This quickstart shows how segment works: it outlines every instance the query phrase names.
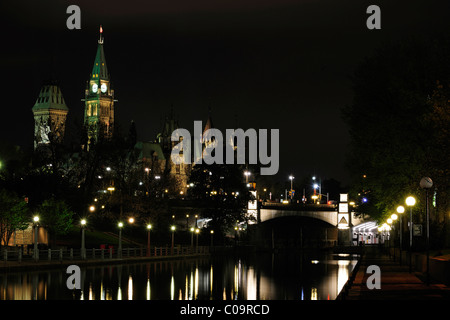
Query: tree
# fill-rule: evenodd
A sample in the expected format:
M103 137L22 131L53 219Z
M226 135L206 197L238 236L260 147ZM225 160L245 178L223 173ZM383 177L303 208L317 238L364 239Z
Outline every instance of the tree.
M0 248L2 244L7 245L13 233L17 230L24 230L27 228L30 221L30 217L28 207L26 201L22 198L19 197L14 193L4 189L0 190Z
M207 217L213 220L209 223L214 230L225 232L236 225L236 221L244 222L248 219L245 215L249 200L253 199L245 182L242 168L238 165L224 165L214 164L212 165L198 164L192 170L189 183L194 184L189 189L189 196L194 199L199 206L203 208L203 217Z
M448 238L445 239L447 245L450 245L450 226L447 213L450 209L450 182L448 178L450 175L450 165L449 167L450 153L450 82L444 83L437 81L435 90L429 101L431 109L425 120L431 131L431 138L428 142L428 148L426 151L426 161L428 170L427 175L433 178L434 188L437 197L433 197L436 209L432 212L437 216L435 220L435 227ZM431 206L433 210L435 206Z
M74 213L66 204L63 200L59 200L52 198L44 201L37 209L37 214L39 215L41 224L45 227L49 234L51 242L54 244L58 235L62 235L67 234L70 229L72 225Z
M448 115L448 95L444 91L450 82L450 42L448 38L427 40L413 40L382 47L372 56L359 65L353 78L354 88L354 98L352 104L343 109L343 117L349 128L351 139L351 151L347 159L348 167L353 177L352 195L369 200L359 207L375 219L381 221L394 212L397 205L402 204L407 195L414 194L418 202L414 212L424 212L424 193L419 187L419 181L424 176L430 176L436 182L434 190L438 199L448 199L448 129L450 125ZM444 215L448 210L448 204L435 209L437 214ZM436 81L440 81L443 87L436 89Z

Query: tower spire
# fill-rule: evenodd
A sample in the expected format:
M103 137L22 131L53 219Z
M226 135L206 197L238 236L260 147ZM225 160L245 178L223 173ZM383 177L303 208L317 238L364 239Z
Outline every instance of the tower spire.
M102 34L103 32L102 25L100 25L100 31L99 29L100 33L98 43L101 44L103 44L103 39Z

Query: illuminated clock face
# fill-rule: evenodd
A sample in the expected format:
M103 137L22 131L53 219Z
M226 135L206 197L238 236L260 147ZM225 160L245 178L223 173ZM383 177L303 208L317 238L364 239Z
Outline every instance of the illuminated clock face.
M104 83L101 85L101 89L102 93L105 93L107 91L107 87L105 83Z
M92 92L96 93L98 90L98 86L95 82L92 86Z

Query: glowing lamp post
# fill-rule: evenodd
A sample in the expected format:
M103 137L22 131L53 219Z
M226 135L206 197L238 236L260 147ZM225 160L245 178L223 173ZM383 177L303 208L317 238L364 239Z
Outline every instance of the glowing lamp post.
M198 236L200 231L201 230L197 228L195 229L196 237L196 253L198 253Z
M171 250L171 255L173 255L174 245L174 235L175 229L176 229L174 225L172 225L171 228L172 233Z
M402 226L402 216L400 216L399 221L399 229L400 245L400 265L402 265L402 235L403 231ZM398 206L396 210L400 215L404 213L405 212L405 208L402 206Z
M193 240L195 229L196 228L192 227L190 228L191 236L191 251L192 251L194 246L193 244Z
M209 246L213 247L213 242L214 230L210 230L211 238L211 245Z
M81 259L84 260L86 259L85 239L85 229L86 223L87 223L85 219L82 219L80 222L82 235L81 244Z
M244 174L246 178L246 183L248 183L248 177L250 176L250 172L249 171L245 171Z
M291 191L290 189L291 193L291 202L293 198L293 191L292 193L293 189L293 182L294 176L290 175L289 178L291 182Z
M122 233L123 223L121 222L118 223L119 231L119 238L118 253L118 257L121 258L122 258L122 237L121 239Z
M398 215L394 213L393 213L390 218L391 222L392 223L396 223L394 222L398 219ZM396 258L395 238L394 237L394 262Z
M38 242L38 227L39 217L34 215L33 220L35 228L35 235L34 248L33 255L35 260L37 261L39 259L38 246L37 248Z
M409 251L409 271L411 274L412 270L412 247L413 231L412 212L412 207L415 205L416 201L414 197L410 196L406 198L406 205L410 207L410 220L409 224L410 232Z
M150 234L152 227L151 223L150 225L149 223L147 226L148 235L147 244L147 254L146 254L148 258L150 255Z

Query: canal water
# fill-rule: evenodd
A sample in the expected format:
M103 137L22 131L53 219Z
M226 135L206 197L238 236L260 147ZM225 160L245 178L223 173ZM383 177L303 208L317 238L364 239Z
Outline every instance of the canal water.
M65 269L55 269L21 272L8 272L0 275L0 300L152 300L328 300L335 300L357 262L357 256L345 254L331 254L309 255L299 254L267 254L227 255L210 257L146 262L131 264L81 267L81 290L68 290L66 283L68 276Z

